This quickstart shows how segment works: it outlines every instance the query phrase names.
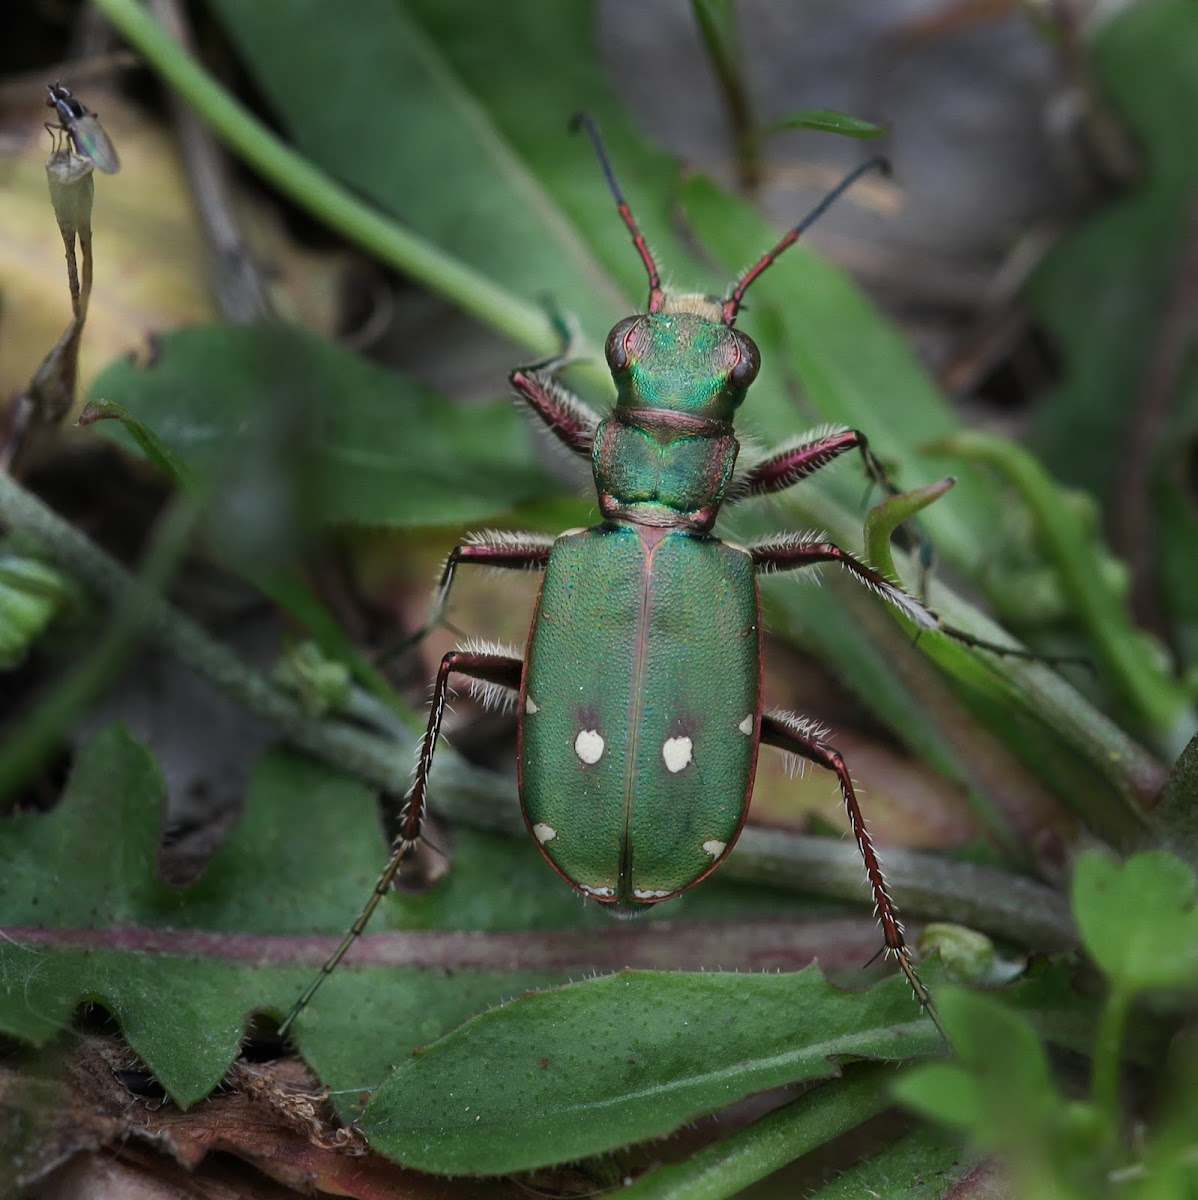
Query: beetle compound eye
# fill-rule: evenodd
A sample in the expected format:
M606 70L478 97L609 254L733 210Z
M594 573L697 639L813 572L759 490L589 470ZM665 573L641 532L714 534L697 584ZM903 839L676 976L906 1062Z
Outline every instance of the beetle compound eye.
M738 388L746 388L750 386L758 375L760 368L760 353L755 343L746 335L738 333L737 338L738 347L741 355L740 360L730 373L729 380Z
M626 344L627 336L639 318L633 317L622 320L615 325L608 336L605 348L605 356L610 369L615 373L622 372L627 368L629 359Z

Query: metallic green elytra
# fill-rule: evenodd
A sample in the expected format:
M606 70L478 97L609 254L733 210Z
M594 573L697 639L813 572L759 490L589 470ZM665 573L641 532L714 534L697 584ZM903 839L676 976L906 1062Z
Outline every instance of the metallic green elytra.
M518 693L520 794L526 823L546 859L573 888L622 914L677 896L711 872L733 848L746 818L761 743L813 761L835 774L887 945L925 1006L929 998L915 971L845 764L822 730L797 714L763 710L759 574L836 562L924 629L942 628L933 613L884 576L819 535L785 535L744 548L722 542L711 531L723 503L788 489L846 452L858 451L874 481L896 492L859 430L823 430L761 458L735 474L740 447L732 422L761 366L757 345L734 327L746 289L854 179L884 162L864 163L736 282L726 299L665 293L653 258L619 189L595 129L583 120L650 282L647 311L616 323L604 346L618 398L603 419L565 389L552 373L559 361L513 371L510 382L532 411L567 449L591 460L601 518L596 526L551 538L529 533L488 532L473 535L451 552L438 589L435 613L443 612L457 567L464 563L545 572L524 657L480 642L451 651L441 660L412 787L403 801L393 853L362 913L282 1025L284 1033L362 930L404 861L420 842L431 770L453 674L467 677L485 698L497 692Z
M743 823L756 762L760 667L759 609L753 564L747 553L712 538L664 528L614 522L558 538L550 556L527 650L520 706L520 787L526 821L547 859L572 886L590 897L622 905L655 903L688 888L715 868L735 843Z

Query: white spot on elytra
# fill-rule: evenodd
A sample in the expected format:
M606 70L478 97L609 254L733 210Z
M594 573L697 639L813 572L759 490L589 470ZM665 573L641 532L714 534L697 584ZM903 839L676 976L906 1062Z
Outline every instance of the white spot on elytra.
M667 889L662 890L644 889L633 889L633 896L639 899L658 899L666 897L673 893Z
M739 723L738 727L739 731L748 736L752 735L754 727L754 715L750 713Z
M525 712L528 714L536 714L539 710L539 706L534 701L531 696L526 695L525 700Z
M581 884L577 884L580 890L589 895L601 898L611 897L615 895L615 888L606 886L602 887L592 887Z
M605 742L601 735L595 730L583 730L577 735L574 746L577 757L585 764L591 765L599 761L605 749Z
M681 772L692 760L693 743L691 738L686 736L668 738L664 743L662 749L662 756L668 770L672 773Z
M723 841L715 839L710 839L701 844L703 851L712 857L717 858L724 853L727 847L727 843Z
M532 830L539 843L543 845L552 840L557 836L557 830L545 823L537 823L533 825Z

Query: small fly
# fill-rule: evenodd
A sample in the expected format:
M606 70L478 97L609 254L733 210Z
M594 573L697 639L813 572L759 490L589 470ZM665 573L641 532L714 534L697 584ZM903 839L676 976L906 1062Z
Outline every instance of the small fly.
M78 101L67 87L56 82L47 86L48 94L46 105L55 109L61 127L70 137L78 154L88 159L102 172L112 174L119 172L120 164L116 149L100 124L97 116Z

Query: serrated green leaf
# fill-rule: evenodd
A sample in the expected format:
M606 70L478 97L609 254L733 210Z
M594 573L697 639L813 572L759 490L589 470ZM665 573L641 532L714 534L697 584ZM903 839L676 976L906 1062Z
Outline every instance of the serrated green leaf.
M130 1045L178 1103L187 1106L211 1092L239 1051L246 1023L255 1010L286 1012L329 948L306 943L312 930L339 934L362 904L384 859L385 845L369 791L325 767L288 754L267 755L250 780L244 816L199 883L180 892L166 887L153 874L164 782L150 754L126 733L116 727L96 736L81 755L61 804L50 814L25 814L0 825L0 1029L37 1043L55 1035L82 1000L97 1000L115 1014ZM493 839L464 837L452 881L430 897L390 897L378 915L375 930L406 926L430 931L426 953L440 962L414 961L408 969L347 968L338 973L299 1028L302 1048L331 1088L369 1089L382 1077L390 1063L479 1010L525 988L559 981L561 969L522 969L517 956L491 957L482 969L453 973L460 960L438 943L436 931L461 925L464 912L479 920L479 881L520 870L485 848ZM561 903L556 880L547 871L540 887L532 878L515 915L527 921L547 900L557 922L596 921Z
M788 975L748 975L627 972L524 997L480 1017L400 1066L376 1093L361 1121L374 1146L407 1165L440 1173L518 1171L598 1153L669 1132L688 1121L762 1089L834 1073L836 1062L848 1056L902 1059L938 1052L939 1035L929 1020L914 1010L905 982L895 977L863 994L846 995L827 984L816 967ZM502 1090L494 1087L496 1072L505 1080Z
M1192 986L1198 978L1198 910L1194 909L1198 886L1191 868L1166 851L1147 851L1120 863L1095 850L1081 857L1074 872L1071 890L1073 909L1089 954L1118 988L1133 992L1153 988Z

